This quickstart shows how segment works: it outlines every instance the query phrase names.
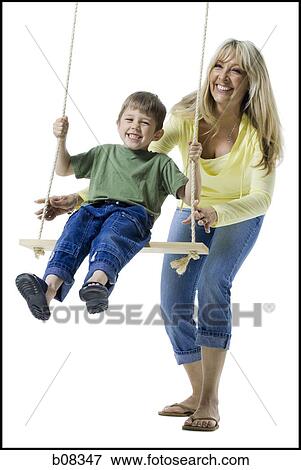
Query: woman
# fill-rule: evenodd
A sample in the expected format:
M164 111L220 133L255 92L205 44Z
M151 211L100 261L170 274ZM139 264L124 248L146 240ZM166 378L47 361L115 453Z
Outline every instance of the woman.
M192 395L183 401L164 408L159 414L165 416L189 416L182 429L201 431L213 431L219 427L218 396L219 383L231 337L231 288L234 277L254 245L260 231L264 216L271 202L274 184L276 163L281 155L281 136L279 119L267 70L261 52L250 42L230 39L224 42L217 50L209 66L208 72L201 94L201 103L198 139L203 148L200 164L202 179L202 190L195 217L198 222L196 229L196 241L205 243L209 248L209 255L190 262L185 275L179 276L170 267L170 262L180 256L165 254L163 263L161 293L162 314L178 365L183 364L192 387ZM181 151L184 168L188 159L188 146L193 137L196 91L184 98L172 108L170 120L166 123L164 137L152 145L149 150L167 153L177 145ZM189 208L185 206L182 212L179 207L175 213L170 229L168 241L190 241ZM55 203L61 210L72 209L77 202L85 198L85 193L53 201L46 218L51 219L56 215ZM198 296L198 320L196 324L193 317L196 292Z

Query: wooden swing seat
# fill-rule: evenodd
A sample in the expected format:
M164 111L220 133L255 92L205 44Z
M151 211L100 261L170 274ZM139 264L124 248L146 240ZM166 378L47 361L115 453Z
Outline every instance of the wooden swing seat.
M193 251L206 256L209 252L208 248L202 243L180 242L151 242L141 250L145 253L157 253L180 254L187 254ZM36 248L47 251L52 251L56 243L56 240L46 240L24 239L20 239L19 244L30 249L34 249Z

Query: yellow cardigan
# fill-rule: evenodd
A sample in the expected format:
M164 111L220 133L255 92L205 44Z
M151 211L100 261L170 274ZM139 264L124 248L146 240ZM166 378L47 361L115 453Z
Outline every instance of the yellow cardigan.
M237 139L229 153L215 159L200 159L200 166L202 181L202 187L199 199L201 207L213 206L218 216L217 227L233 224L265 214L271 202L275 180L275 169L266 177L266 171L261 168L254 168L254 165L260 161L262 157L256 131L250 122L246 114L244 114L241 121ZM174 147L178 146L183 159L183 168L185 168L188 156L188 144L193 138L194 121L181 118L172 115L164 127L165 132L163 136L158 142L154 142L150 145L149 150L164 153L170 152Z

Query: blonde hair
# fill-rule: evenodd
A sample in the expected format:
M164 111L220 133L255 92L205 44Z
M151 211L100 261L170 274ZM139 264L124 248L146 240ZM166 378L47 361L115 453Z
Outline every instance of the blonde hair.
M158 96L152 93L144 91L140 91L133 93L127 97L122 106L118 116L117 123L119 123L122 116L126 109L129 108L138 109L142 112L149 116L153 117L156 123L156 127L155 131L162 129L165 117L166 117L166 109L164 105L161 101Z
M215 115L215 102L211 94L210 89L209 75L218 60L225 61L233 52L239 65L246 73L246 78L249 84L249 88L241 104L241 112L246 113L255 130L256 128L262 154L262 159L257 166L262 166L269 174L275 166L277 161L282 158L282 144L281 127L277 109L267 69L263 58L260 52L252 42L248 41L240 41L233 39L228 39L218 48L211 61L208 68L206 80L200 92L200 114L202 118L216 129L218 125L218 120ZM171 113L189 119L193 119L195 111L197 91L186 96L178 103L173 106Z

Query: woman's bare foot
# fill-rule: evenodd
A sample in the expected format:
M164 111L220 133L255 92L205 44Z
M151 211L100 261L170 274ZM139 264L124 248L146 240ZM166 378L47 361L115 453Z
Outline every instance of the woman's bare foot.
M192 410L192 411L196 410L197 407L199 402L199 397L193 396L193 395L179 403L179 405L183 405L184 408L187 408ZM174 406L166 406L162 411L166 413L183 413L183 409L182 407L177 405L172 405Z
M212 428L216 427L220 419L218 408L218 402L214 401L212 401L205 403L200 402L195 412L185 421L184 426L198 426L204 428ZM215 418L210 420L209 418Z

